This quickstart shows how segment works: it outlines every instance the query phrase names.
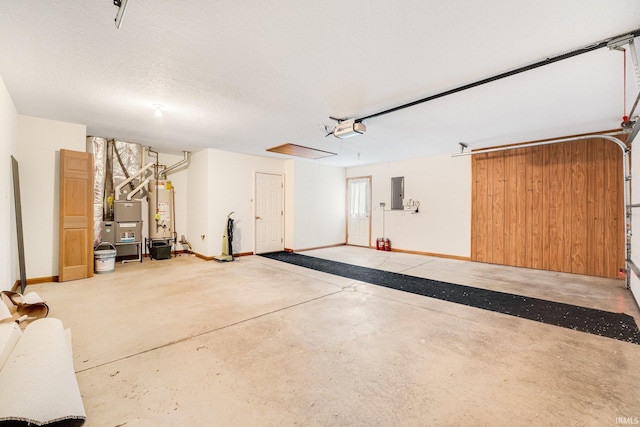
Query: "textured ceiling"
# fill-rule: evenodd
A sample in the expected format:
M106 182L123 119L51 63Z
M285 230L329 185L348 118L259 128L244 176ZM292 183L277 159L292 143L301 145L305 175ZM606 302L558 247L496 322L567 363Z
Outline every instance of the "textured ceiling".
M358 118L640 28L640 3L636 0L539 0L535 1L411 0L393 2L376 0L326 1L216 1L194 0L169 1L129 0L121 30L114 27L117 8L111 0L88 1L84 0L3 0L0 15L0 73L20 114L87 125L88 134L136 142L167 152L194 151L207 147L252 154L285 157L264 150L288 142L339 154L313 162L345 166L456 152L459 140L476 147L617 128L623 113L623 54L606 48L391 114L366 120L367 134L344 140L324 136L324 125L335 125L327 116ZM630 71L628 75L628 110L636 97L637 87ZM153 104L164 105L163 117L155 118Z

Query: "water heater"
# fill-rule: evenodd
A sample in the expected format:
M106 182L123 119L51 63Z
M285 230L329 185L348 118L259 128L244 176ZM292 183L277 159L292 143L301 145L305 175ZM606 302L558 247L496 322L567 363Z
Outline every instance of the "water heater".
M174 205L174 190L171 181L151 179L149 182L148 194L149 210L149 233L148 237L152 239L166 239L173 238L175 230Z

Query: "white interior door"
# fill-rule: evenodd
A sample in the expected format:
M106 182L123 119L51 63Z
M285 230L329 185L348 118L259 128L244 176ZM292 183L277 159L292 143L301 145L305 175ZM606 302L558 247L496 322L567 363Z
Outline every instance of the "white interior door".
M257 254L281 251L284 249L283 228L283 176L263 173L256 173L255 200L255 216L256 246L255 251Z
M370 246L370 238L371 220L370 216L371 206L371 177L365 177L363 178L351 178L347 180L348 193L347 214L348 221L347 226L347 244L361 246Z

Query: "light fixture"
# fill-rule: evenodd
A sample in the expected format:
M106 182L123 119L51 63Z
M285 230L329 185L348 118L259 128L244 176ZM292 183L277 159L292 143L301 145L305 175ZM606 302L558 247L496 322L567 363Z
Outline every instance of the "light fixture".
M117 6L118 6L118 11L115 20L115 25L117 29L120 29L122 21L124 17L128 0L113 0L113 4Z
M154 115L159 118L160 117L162 117L163 113L163 107L165 107L161 104L154 104L151 106L153 106L155 110Z

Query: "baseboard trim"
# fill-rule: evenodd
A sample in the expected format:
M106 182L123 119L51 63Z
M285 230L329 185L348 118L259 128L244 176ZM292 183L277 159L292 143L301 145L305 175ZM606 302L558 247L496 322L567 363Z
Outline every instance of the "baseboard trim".
M299 249L296 249L284 248L284 251L287 252L293 253L294 252L301 252L320 249L330 248L335 247L344 246L347 244L345 243L338 243L336 244L328 245L315 247Z
M27 285L36 284L48 283L53 282L58 282L60 277L56 276L49 276L47 277L43 277L37 278L27 279Z
M466 261L471 261L471 257L468 257L453 255L437 253L426 252L410 250L398 249L392 248L390 251L395 252L420 255L425 256L435 257L442 258L459 260Z
M435 257L467 261L471 261L471 258L462 256L453 255L437 253L426 252L420 251L391 248L391 251L394 252L412 254ZM345 243L338 243L340 244L329 245L310 248L300 249L295 249L285 248L284 251L292 253L296 252L301 252L320 249L343 246L350 246L367 248L375 250L377 248L374 246L362 246L348 245Z
M204 256L204 255L194 252L192 253L198 258L202 259L206 261L210 261L214 259L213 257Z
M45 276L47 277L32 278L28 278L26 282L27 285L33 285L54 282L58 282L60 277L56 276ZM16 291L20 288L21 284L20 280L17 280L14 284L12 288L12 291Z

